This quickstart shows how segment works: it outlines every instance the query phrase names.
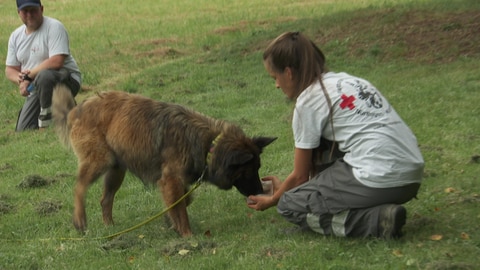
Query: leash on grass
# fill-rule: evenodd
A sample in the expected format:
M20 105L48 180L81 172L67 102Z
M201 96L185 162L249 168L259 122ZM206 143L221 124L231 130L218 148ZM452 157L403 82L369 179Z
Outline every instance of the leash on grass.
M137 229L147 224L160 217L177 205L192 193L196 189L199 187L202 182L203 177L207 169L206 166L201 175L198 179L190 189L190 190L181 197L174 203L157 214L136 225L116 233L109 235L101 237L89 238L82 237L72 238L65 238L67 237L60 238L56 238L38 239L41 241L59 240L64 241L74 241L97 240L102 240L106 239L110 240L119 236Z

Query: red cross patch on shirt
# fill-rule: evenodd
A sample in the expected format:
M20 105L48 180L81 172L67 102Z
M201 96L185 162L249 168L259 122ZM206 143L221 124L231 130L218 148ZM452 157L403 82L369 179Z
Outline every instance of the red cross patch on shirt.
M352 95L347 97L347 96L343 94L341 97L343 101L340 104L341 109L345 109L347 107L351 110L355 108L355 105L352 103L354 102L356 98Z

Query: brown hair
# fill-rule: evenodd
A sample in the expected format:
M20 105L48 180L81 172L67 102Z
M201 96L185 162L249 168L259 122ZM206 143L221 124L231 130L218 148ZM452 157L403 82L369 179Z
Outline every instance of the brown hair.
M334 152L336 146L335 137L335 131L333 125L333 108L331 100L323 83L322 79L322 75L328 71L326 64L326 59L323 53L315 44L315 43L299 32L285 32L272 41L264 52L263 59L266 63L274 72L283 73L288 66L292 71L294 81L297 87L294 100L301 94L301 92L313 83L318 80L329 107L329 115L333 138L333 142L330 147L330 155L329 160L332 161ZM312 154L313 171L314 173L316 160L320 155L321 148L326 147L322 143Z
M297 93L295 94L295 98L306 88L317 80L321 81L321 77L323 73L327 72L326 62L325 57L321 50L309 39L299 32L285 32L279 36L269 44L263 55L263 59L270 67L274 72L283 73L288 66L292 71L293 77L297 87Z

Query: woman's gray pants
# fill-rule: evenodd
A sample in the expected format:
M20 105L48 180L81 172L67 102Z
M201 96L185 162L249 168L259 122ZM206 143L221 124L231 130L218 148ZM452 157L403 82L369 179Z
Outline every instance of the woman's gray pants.
M378 224L380 210L384 204L403 204L415 197L421 184L411 184L403 187L385 188L373 188L365 186L355 179L350 166L341 159L338 159L330 166L305 183L284 193L278 202L277 211L289 221L302 227L326 235L357 237L379 236Z

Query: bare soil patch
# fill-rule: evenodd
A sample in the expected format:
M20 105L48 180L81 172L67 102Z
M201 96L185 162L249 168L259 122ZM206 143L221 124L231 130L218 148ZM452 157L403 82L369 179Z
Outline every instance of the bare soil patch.
M41 216L46 216L57 212L62 208L62 204L60 201L56 200L46 200L36 203L35 208L35 212Z
M36 188L48 186L54 182L54 180L45 178L41 176L37 175L31 175L27 176L19 183L17 187L23 189Z
M462 57L480 57L480 10L457 12L444 12L421 10L399 11L395 9L385 9L383 10L363 10L354 14L347 20L341 21L334 26L325 26L315 37L316 44L324 44L337 40L347 45L347 54L353 57L360 57L372 54L388 61L394 58L404 58L410 61L423 62L450 62Z

